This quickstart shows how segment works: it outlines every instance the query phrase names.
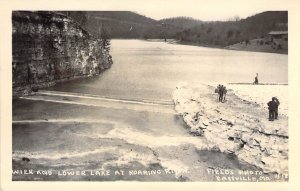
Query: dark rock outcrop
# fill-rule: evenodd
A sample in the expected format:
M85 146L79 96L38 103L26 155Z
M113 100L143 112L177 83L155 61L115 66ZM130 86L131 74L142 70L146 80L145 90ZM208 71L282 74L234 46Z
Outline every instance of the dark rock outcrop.
M52 85L56 82L82 77L97 75L102 71L110 67L113 62L108 50L103 45L103 40L93 38L89 33L84 30L71 19L62 14L56 12L40 11L33 12L29 11L14 11L12 14L12 30L13 58L12 62L13 80L13 95L27 94L31 92L33 87L38 88Z

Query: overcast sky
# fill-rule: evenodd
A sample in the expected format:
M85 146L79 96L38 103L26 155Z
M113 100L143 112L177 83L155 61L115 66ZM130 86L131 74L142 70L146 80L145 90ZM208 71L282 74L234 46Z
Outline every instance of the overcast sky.
M114 9L123 10L127 10L134 11L138 13L158 20L164 18L180 16L187 16L206 21L226 20L235 16L239 16L241 18L245 18L252 15L265 11L272 10L286 10L289 5L289 0L147 0L119 0L117 4L116 1L112 1L112 5Z
M265 11L276 10L285 10L295 7L295 2L299 3L300 0L46 0L42 1L32 0L20 1L10 0L9 2L14 1L10 5L16 10L35 10L90 10L99 11L112 10L133 11L146 16L157 20L171 17L184 16L191 17L205 21L227 20L236 16L243 18Z

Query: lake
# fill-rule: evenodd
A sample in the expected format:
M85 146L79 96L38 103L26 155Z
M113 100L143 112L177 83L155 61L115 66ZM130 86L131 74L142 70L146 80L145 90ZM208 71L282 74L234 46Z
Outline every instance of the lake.
M67 91L94 94L98 95L133 99L139 99L170 100L172 92L179 82L206 83L231 83L248 82L252 83L257 72L259 74L259 81L271 83L288 83L288 55L280 54L255 52L239 51L220 49L193 46L173 44L157 41L133 40L111 40L111 53L114 63L111 68L103 73L99 76L83 80L77 80L57 85L50 90Z

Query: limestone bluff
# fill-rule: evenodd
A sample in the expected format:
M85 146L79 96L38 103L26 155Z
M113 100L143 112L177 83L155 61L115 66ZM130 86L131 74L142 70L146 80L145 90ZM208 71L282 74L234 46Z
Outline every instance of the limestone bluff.
M70 18L60 13L47 11L13 11L12 16L12 77L13 95L29 94L33 87L38 88L52 85L56 82L68 80L80 77L92 76L100 74L104 70L110 67L113 62L108 48L104 46L103 39L98 39L92 36L74 21Z

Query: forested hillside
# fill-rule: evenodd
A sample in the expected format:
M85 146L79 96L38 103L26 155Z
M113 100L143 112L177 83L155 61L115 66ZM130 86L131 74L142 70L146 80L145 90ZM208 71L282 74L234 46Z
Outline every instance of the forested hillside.
M275 30L287 30L288 28L287 24L288 20L288 15L286 11L267 11L241 20L235 21L213 22L206 22L192 28L184 30L176 35L177 39L185 42L189 42L198 44L214 46L220 46L222 47L244 41L248 41L252 39L258 38L262 38L266 37L269 32Z
M184 43L199 44L199 45L223 47L241 42L247 42L252 39L263 38L271 31L282 30L288 30L288 15L287 11L271 11L260 13L244 19L238 19L226 21L222 21L206 22L187 17L166 18L158 21L136 13L128 11L75 11L77 12L68 11L66 12L60 12L74 19L86 30L95 36L104 36L108 38L138 38L142 39L165 38L175 38Z
M83 28L87 30L92 34L96 36L102 35L104 34L110 38L140 38L144 39L153 38L175 38L175 34L183 30L182 29L171 25L165 25L160 21L155 20L133 12L127 11L66 11L61 13L65 14L77 21Z
M178 27L182 29L185 29L194 27L198 25L200 25L204 22L200 20L199 20L189 17L174 17L172 18L168 18L160 20L161 23L165 23L169 25L172 25Z

